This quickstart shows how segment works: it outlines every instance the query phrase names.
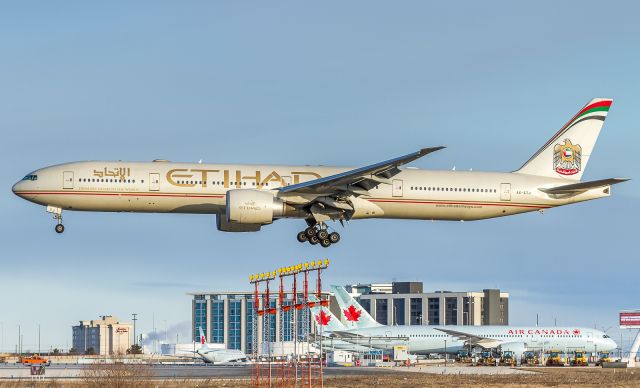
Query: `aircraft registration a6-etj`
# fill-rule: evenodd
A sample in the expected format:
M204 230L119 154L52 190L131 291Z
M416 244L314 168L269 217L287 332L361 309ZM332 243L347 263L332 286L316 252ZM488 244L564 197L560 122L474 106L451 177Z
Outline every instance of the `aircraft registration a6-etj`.
M441 171L400 168L406 164L444 147L424 148L410 154L358 168L266 165L208 164L175 163L163 160L147 162L99 161L74 162L51 166L31 172L13 186L13 192L24 199L45 206L57 221L56 232L63 233L62 210L90 211L216 214L217 230L229 232L254 232L280 218L299 218L306 221L307 227L297 235L298 240L327 247L340 241L340 234L327 230L327 221L340 221L370 218L437 220L478 220L540 210L610 196L610 185L626 181L617 177L581 183L581 178L612 102L610 99L597 98L592 100L535 153L519 170L509 173L465 171Z

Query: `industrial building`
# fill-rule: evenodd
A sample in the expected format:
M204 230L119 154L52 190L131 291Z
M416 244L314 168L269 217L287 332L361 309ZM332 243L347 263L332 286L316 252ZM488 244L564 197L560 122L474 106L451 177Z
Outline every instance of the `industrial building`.
M131 346L131 335L132 324L119 322L118 318L111 316L103 316L99 320L86 320L80 321L78 325L72 327L72 333L73 337L72 341L73 347L77 352L85 354L92 349L94 354L105 355L115 355L126 354L127 349Z
M359 284L346 286L347 291L351 292L368 312L381 324L396 325L508 325L508 304L509 294L496 289L460 292L438 291L424 294L422 282L394 282L379 284ZM251 354L256 334L258 350L262 348L264 342L293 342L293 310L280 314L265 316L271 319L269 333L263 333L263 317L259 315L256 326L252 324L255 312L254 303L254 293L249 291L241 292L223 291L225 292L199 292L189 293L192 297L192 337L195 342L200 342L199 328L203 329L208 342L222 344L229 349L237 349ZM308 309L298 311L298 331L302 333L314 331L313 318L308 315ZM341 316L338 304L334 297L330 296L329 308L337 317ZM291 304L292 295L286 292L284 305ZM271 300L271 307L276 307L276 300Z

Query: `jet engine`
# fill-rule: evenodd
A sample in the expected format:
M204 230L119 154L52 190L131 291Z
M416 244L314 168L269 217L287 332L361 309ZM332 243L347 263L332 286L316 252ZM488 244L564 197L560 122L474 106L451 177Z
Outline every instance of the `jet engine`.
M284 216L286 204L269 192L247 189L227 190L226 197L226 222L230 224L245 224L262 225L271 224L275 218Z

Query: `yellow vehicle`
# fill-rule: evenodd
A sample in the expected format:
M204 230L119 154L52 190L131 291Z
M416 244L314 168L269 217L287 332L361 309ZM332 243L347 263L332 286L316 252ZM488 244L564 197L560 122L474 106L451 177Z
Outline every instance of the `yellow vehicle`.
M517 361L515 355L513 351L503 351L500 358L499 363L500 366L516 366Z
M33 354L33 355L29 357L25 357L21 356L19 358L19 363L20 363L25 366L39 366L43 365L48 366L52 363L51 362L50 360L44 358L37 354Z
M456 355L455 360L457 362L465 363L469 363L472 362L471 356L468 350L460 349Z
M612 360L610 357L610 353L608 352L601 352L597 361L596 362L596 366L601 366L606 362L612 362Z
M523 356L521 363L523 365L535 366L539 365L539 360L538 355L536 352L532 351L526 351Z
M561 356L561 352L556 350L551 350L545 364L547 366L565 366L565 361L563 357Z
M495 366L496 364L496 360L493 355L492 351L486 350L481 353L481 357L478 360L477 365L491 366Z
M573 353L573 357L572 357L570 365L573 366L588 366L588 360L584 351L580 350L575 350Z

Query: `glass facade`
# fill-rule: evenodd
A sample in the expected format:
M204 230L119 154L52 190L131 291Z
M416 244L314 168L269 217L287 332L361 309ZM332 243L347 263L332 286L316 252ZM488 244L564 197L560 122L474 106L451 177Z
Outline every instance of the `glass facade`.
M398 299L393 299L394 317L394 324L397 325L405 325L405 302L404 298L396 298Z
M463 325L469 325L471 317L470 316L470 298L468 297L463 297Z
M420 325L423 323L422 306L422 298L410 298L410 325Z
M446 307L445 312L445 325L458 325L457 315L458 307L457 298L453 297L454 298L445 298L445 303Z
M246 336L245 348L247 354L253 354L253 320L255 315L254 300L247 298L246 305L246 333L245 338Z
M290 310L282 312L282 323L281 321L282 329L282 334L283 338L280 340L287 341L293 341L293 329L292 325L293 321L293 308L289 309ZM284 306L292 306L292 301L290 300L284 300Z
M224 300L211 300L211 320L212 324L211 343L224 343L224 326L225 322L224 311Z
M429 298L428 301L428 324L431 325L440 325L439 313L440 311L440 299L438 298Z
M375 318L377 322L383 325L387 325L388 323L388 318L387 320L388 314L388 304L387 299L376 299L376 316Z
M367 311L367 313L371 314L371 304L369 299L360 299L359 302L365 311Z
M199 343L201 340L200 331L200 327L202 330L205 334L207 331L207 322L206 301L203 295L196 295L194 299L194 326L195 336L194 340Z
M263 332L263 341L268 342L275 342L276 338L276 314L269 314L265 312L263 319L265 324ZM272 308L276 308L276 300L272 299L268 305Z
M230 299L229 302L228 325L228 339L229 343L227 345L227 349L241 349L241 309L242 311L241 305L242 301L238 299Z

